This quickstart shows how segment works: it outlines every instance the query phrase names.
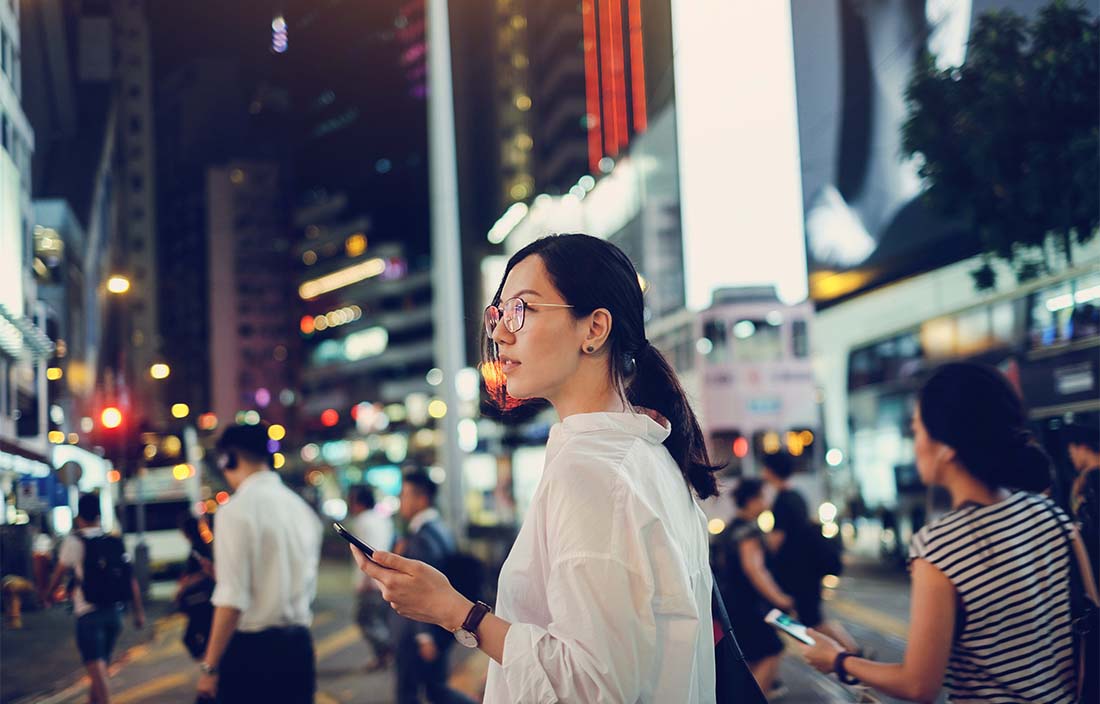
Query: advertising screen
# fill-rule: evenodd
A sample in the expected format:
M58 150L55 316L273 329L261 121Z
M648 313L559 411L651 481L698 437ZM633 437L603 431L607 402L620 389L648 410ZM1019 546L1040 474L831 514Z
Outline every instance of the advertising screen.
M905 93L922 50L931 51L941 69L961 65L966 61L967 41L978 17L991 10L1006 9L1033 18L1045 0L792 0L791 5L803 202L810 295L821 306L898 279L958 261L981 251L977 235L949 224L932 212L919 196L922 189L915 160L902 156L901 129L907 117Z

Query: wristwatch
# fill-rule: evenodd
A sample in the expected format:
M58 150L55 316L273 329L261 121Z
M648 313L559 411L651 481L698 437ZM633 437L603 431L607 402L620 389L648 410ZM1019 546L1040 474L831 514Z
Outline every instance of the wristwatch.
M833 669L840 682L849 685L853 685L860 684L860 680L857 678L848 674L844 665L844 661L849 657L857 656L853 653L844 651L838 653L834 661Z
M199 663L199 668L204 674L209 675L217 675L219 671L217 666L211 666L204 661Z
M461 627L454 631L454 636L458 643L468 648L476 648L481 644L476 632L485 615L491 612L491 607L483 602L479 601L470 609Z

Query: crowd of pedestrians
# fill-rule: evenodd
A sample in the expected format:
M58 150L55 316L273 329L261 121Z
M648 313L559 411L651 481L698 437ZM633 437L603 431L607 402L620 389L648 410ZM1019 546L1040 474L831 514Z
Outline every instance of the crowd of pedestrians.
M766 695L777 699L785 689L776 676L786 645L764 616L776 608L808 625L813 643L796 646L802 657L817 670L904 700L932 701L945 689L951 701L1093 701L1074 626L1094 617L1100 552L1100 429L1077 425L1063 428L1075 472L1065 508L1056 505L1051 460L1030 434L1021 396L997 369L972 363L947 364L931 374L917 396L912 415L915 460L922 482L947 490L952 508L919 529L910 545L911 625L902 663L876 662L822 607L822 578L844 569L837 542L825 539L792 481L794 466L786 454L767 455L759 477L741 477L730 492L736 518L711 541L699 502L720 494L700 425L669 363L645 338L643 297L633 264L614 244L581 234L539 239L512 256L484 320L486 363L498 366L507 385L488 390L505 407L546 399L561 419L550 431L543 474L498 579L494 604L465 584L473 571L435 505L437 487L426 472L404 474L396 524L368 487L353 487L348 499L351 531L375 549L372 556L352 546L354 618L371 650L365 671L394 669L397 703L470 701L446 685L454 643L482 650L490 660L484 702L715 702L715 685L733 665L716 656L712 588L716 582L752 676ZM274 472L266 428L239 424L223 431L213 454L233 495L213 523L189 517L180 526L193 548L175 597L189 621L183 641L199 665L198 696L215 702L313 702L316 686L315 656L310 632L324 529L317 513ZM77 645L91 681L91 702L109 703L107 668L121 625L121 605L127 603L139 628L144 620L141 596L121 540L100 529L99 497L86 494L44 596L48 602L64 583L75 608ZM771 530L761 528L761 515L771 511Z

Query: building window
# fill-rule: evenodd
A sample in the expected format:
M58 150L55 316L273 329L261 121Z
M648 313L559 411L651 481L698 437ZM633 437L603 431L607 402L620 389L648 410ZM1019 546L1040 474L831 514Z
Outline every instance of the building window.
M142 128L142 121L140 117L134 116L130 118L129 127L131 134L137 134L141 132Z
M144 186L143 177L140 175L133 175L131 178L131 188L134 193L140 193Z

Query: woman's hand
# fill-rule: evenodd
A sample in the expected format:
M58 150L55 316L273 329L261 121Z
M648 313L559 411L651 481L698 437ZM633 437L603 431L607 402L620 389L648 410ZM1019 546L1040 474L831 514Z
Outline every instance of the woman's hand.
M835 640L813 629L808 629L808 634L815 641L815 645L811 646L800 644L801 653L806 662L819 671L826 674L832 673L837 655L845 651L843 647Z
M384 551L375 551L373 559L369 559L359 550L353 546L349 546L360 569L378 585L383 597L399 615L417 621L438 625L452 632L460 627L473 604L454 589L443 574L424 562L409 559Z

